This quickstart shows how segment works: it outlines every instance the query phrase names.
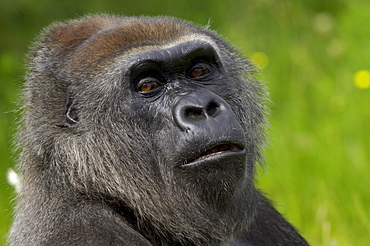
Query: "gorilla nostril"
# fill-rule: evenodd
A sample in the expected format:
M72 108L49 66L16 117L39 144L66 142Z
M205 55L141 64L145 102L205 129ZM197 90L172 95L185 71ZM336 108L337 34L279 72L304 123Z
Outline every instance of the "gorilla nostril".
M214 101L210 101L207 105L206 107L190 106L185 108L184 113L185 118L191 121L199 121L207 119L207 117L211 117L213 118L220 114L220 104Z
M220 105L217 103L213 101L212 101L207 105L206 110L207 115L211 117L215 117L219 114L220 110Z
M184 113L186 118L192 121L197 121L206 119L206 116L203 109L202 108L194 107L189 107L187 108L186 108Z

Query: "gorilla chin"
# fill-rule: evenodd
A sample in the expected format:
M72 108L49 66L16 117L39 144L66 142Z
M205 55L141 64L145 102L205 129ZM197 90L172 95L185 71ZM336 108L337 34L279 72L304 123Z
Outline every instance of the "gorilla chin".
M245 169L246 155L246 150L234 144L227 143L223 143L217 145L203 153L196 159L181 166L179 173L185 175L179 178L185 178L188 183L193 184L198 184L199 188L203 189L199 196L202 200L214 204L217 200L217 210L224 210L225 202L229 204L231 197L235 195L235 191L238 187L244 189L246 185L239 185L244 179L246 168Z

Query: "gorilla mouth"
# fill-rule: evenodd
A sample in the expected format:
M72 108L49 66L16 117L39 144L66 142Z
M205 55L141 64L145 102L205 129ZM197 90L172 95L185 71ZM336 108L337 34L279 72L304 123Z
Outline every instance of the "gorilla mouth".
M204 152L199 155L194 161L217 155L232 152L239 152L243 150L244 148L241 146L236 144L230 143L219 143L217 144L212 146Z
M207 148L205 148L205 151L201 152L197 155L195 156L191 159L182 164L181 166L185 167L186 166L197 166L205 161L216 161L220 156L220 158L231 154L243 154L246 152L244 151L245 147L243 145L235 143L225 142L221 142L223 143L218 143Z
M211 147L211 148L199 156L197 159L204 158L211 155L220 154L226 152L233 152L240 151L241 149L240 147L233 144L226 143L222 143Z

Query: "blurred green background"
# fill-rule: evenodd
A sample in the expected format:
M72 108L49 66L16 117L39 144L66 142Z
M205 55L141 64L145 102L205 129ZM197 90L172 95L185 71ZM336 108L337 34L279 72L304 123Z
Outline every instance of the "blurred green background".
M261 0L257 1L239 0L230 1L224 0L130 1L98 0L84 1L62 0L0 0L0 244L5 244L5 237L10 225L12 201L15 194L14 189L7 183L7 170L15 164L15 155L12 151L12 137L15 131L16 104L24 73L24 56L30 43L34 40L41 29L52 22L73 18L89 13L107 13L129 15L171 15L203 25L210 23L212 28L240 48L244 54L252 58L262 69L261 79L265 81L272 100L268 146L265 153L267 168L260 168L258 186L268 193L270 198L276 201L277 207L302 233L312 245L370 245L370 88L370 1L352 0Z

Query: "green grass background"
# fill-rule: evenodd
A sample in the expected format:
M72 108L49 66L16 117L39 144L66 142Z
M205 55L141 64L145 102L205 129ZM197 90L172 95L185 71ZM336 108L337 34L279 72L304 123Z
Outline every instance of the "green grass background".
M211 27L240 48L245 55L252 57L262 68L261 79L265 81L272 101L270 118L269 141L265 154L267 168L260 168L258 184L276 203L279 210L297 227L312 245L370 245L370 71L370 0L313 0L307 1L291 0L229 1L225 0L129 1L100 0L84 1L60 0L51 1L43 0L0 0L0 245L4 244L11 220L11 209L15 192L6 180L6 171L15 164L15 155L11 150L14 128L16 103L24 74L24 56L28 46L43 27L56 20L75 18L81 15L100 12L129 15L173 15L203 25L210 23Z

